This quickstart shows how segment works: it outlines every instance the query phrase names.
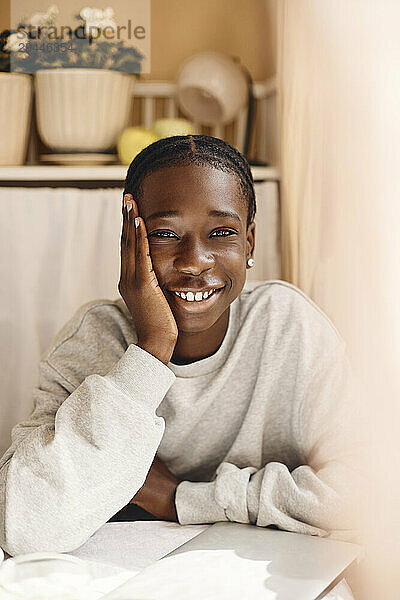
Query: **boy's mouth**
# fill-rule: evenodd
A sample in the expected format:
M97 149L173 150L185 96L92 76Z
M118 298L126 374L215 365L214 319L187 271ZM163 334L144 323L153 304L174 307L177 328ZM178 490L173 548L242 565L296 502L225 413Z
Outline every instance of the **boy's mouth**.
M181 307L191 312L195 312L207 309L215 303L225 286L221 288L212 288L203 292L190 292L181 292L169 290L167 291L173 299L177 306Z

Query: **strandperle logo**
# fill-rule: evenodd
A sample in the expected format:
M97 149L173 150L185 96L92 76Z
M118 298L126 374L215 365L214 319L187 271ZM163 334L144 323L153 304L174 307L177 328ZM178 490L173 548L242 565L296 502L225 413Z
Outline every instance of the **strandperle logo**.
M146 37L146 28L142 25L137 25L133 24L131 19L128 20L126 25L119 25L112 20L114 10L110 8L103 10L84 8L76 18L84 20L84 23L74 28L68 25L45 25L20 24L17 29L17 37L21 42L27 39L36 40L46 39L50 40L69 39L89 39L89 44L101 37L108 39L136 39L141 40ZM58 7L50 7L54 9Z
M142 11L146 21L135 21L130 16L135 13L129 8L127 19L117 22L114 8L109 7L104 9L85 7L61 25L59 21L60 11L58 5L51 5L45 13L34 13L20 21L15 29L11 31L3 44L2 51L10 56L10 70L16 72L33 73L39 69L47 68L72 67L100 68L111 69L132 73L150 72L150 40L149 29L150 11ZM149 0L137 0L141 5L149 4ZM136 2L130 2L131 8ZM147 69L142 69L145 62ZM71 22L76 20L76 26ZM63 10L64 17L67 11Z

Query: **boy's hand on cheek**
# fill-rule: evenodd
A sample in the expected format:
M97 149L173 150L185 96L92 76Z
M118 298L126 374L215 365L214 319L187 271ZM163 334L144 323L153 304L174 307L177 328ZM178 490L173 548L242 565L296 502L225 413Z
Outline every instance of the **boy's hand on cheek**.
M148 473L146 480L144 484L130 502L139 506L151 514L157 517L161 520L173 521L178 522L175 504L175 493L180 480L173 475L157 456L156 456Z
M157 358L167 366L172 356L178 336L178 327L167 300L159 284L154 270L149 248L146 226L143 218L138 216L138 207L131 194L124 194L123 225L121 237L121 268L118 289L125 303L131 314L138 338L137 345Z

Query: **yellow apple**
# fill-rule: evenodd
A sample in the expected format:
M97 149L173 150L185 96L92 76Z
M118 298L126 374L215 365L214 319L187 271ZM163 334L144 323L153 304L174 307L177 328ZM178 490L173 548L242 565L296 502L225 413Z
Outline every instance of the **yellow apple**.
M127 127L121 134L118 140L117 146L119 158L122 164L129 165L135 157L138 154L146 147L161 138L151 129L139 126Z
M196 132L194 124L188 120L181 118L163 118L155 121L152 126L152 130L161 138L179 135L184 135L195 134Z

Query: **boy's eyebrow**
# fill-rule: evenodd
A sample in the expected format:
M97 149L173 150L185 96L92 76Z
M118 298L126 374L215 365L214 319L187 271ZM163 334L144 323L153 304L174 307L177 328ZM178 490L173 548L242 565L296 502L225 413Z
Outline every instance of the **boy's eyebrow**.
M219 210L214 209L209 211L208 216L225 217L230 217L235 219L241 222L240 216L235 213L236 212ZM172 210L168 211L159 211L154 213L147 218L148 221L152 219L159 218L177 216L181 215L180 211Z

